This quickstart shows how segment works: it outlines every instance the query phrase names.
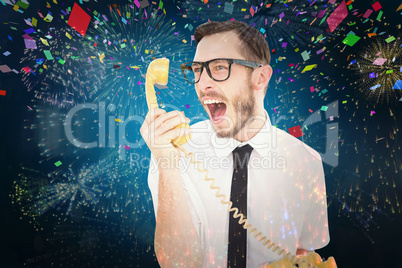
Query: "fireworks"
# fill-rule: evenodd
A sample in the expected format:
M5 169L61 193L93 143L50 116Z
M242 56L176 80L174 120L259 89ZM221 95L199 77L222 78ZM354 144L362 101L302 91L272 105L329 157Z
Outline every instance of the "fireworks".
M391 42L387 42L389 37L385 38L379 37L374 40L367 41L365 47L350 63L348 67L355 75L356 79L351 81L350 85L357 88L362 94L366 98L375 103L383 103L383 102L395 104L402 96L401 92L392 88L397 80L402 80L402 74L401 70L402 66L402 50L400 46L401 42L399 38Z
M191 57L190 40L186 39L175 27L176 23L166 18L162 10L155 10L150 7L146 9L138 9L130 5L117 8L112 8L110 14L101 16L101 22L93 29L89 31L88 38L93 39L91 43L85 44L92 53L98 57L94 60L99 60L105 65L106 76L100 88L95 88L89 92L95 103L106 102L106 107L112 106L120 116L145 115L147 111L145 99L145 80L146 68L153 59L165 57L170 60L168 87L158 86L158 97L160 97L160 106L171 101L180 102L182 95L188 92L188 88L180 71L180 64Z

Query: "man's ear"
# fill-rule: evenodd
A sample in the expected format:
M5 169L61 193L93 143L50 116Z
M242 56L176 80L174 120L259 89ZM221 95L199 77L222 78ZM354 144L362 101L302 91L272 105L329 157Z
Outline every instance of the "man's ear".
M271 78L272 74L272 70L271 66L267 64L254 70L253 85L254 89L259 90L264 90L267 86Z

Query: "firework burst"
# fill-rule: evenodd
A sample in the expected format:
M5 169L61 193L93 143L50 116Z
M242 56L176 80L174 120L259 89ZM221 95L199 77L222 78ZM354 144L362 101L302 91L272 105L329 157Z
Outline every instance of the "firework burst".
M401 92L392 88L397 80L402 80L402 51L400 38L391 42L386 42L387 38L377 38L374 40L370 40L364 45L365 49L355 56L348 66L347 68L355 74L350 81L350 85L358 89L365 98L376 103L391 103L395 104L402 96Z

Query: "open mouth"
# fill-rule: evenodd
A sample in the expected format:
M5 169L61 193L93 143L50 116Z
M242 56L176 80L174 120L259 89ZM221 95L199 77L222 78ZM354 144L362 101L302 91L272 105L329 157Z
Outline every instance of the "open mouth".
M204 102L207 106L211 115L213 121L217 121L221 119L222 119L226 112L226 104L218 100L210 99L212 100L205 100Z

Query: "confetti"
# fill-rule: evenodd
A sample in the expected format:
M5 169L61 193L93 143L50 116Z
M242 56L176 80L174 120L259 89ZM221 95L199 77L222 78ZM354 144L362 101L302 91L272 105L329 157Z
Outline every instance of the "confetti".
M355 35L351 33L350 34L346 35L348 36L341 42L349 46L353 46L354 45L361 39L360 37Z
M388 59L382 58L378 58L373 62L373 66L374 65L382 66L387 60Z
M0 71L4 72L2 73L7 73L13 71L6 65L0 65Z
M74 5L67 23L70 26L83 36L85 36L88 26L90 22L91 18L77 3L74 3Z
M333 32L346 17L347 17L348 13L346 5L344 0L342 2L328 18L327 21L328 24L330 29L330 32Z
M295 126L290 128L288 128L289 135L290 134L296 138L303 136L303 133L300 125Z
M394 84L392 89L394 89L401 90L402 88L402 80L399 80L394 83L396 84Z

